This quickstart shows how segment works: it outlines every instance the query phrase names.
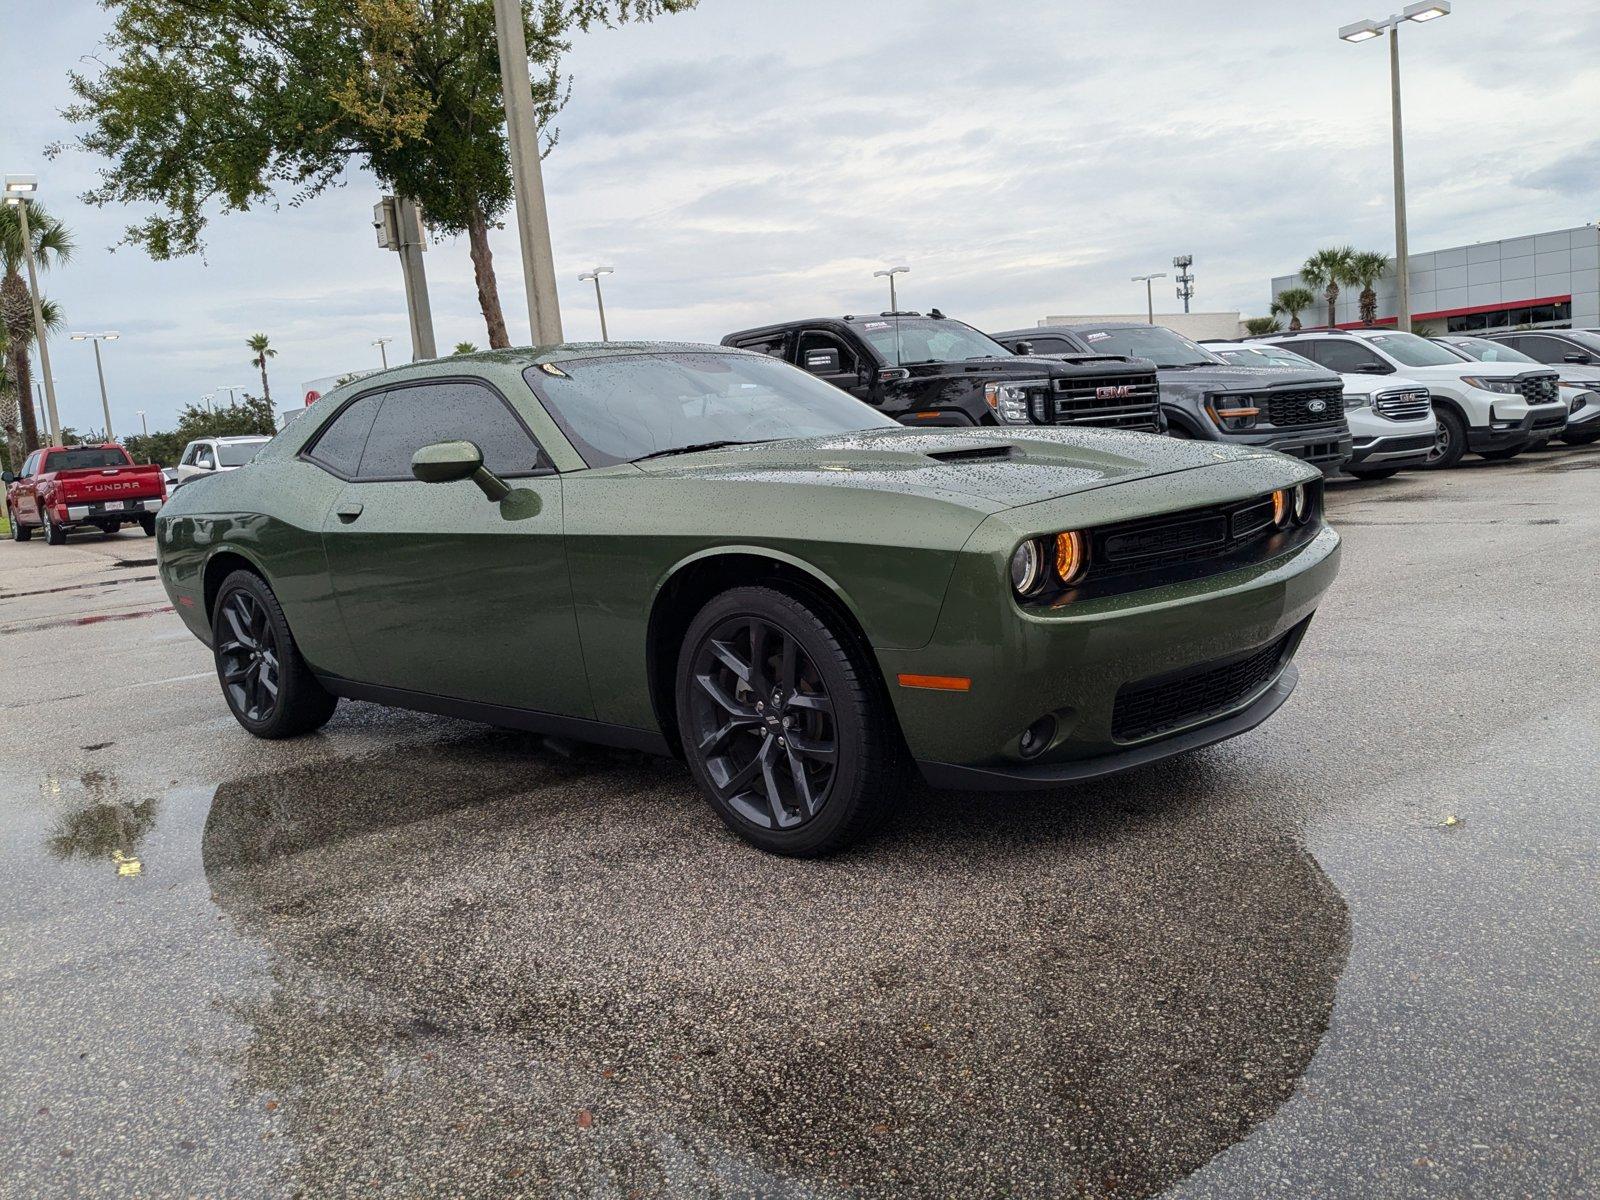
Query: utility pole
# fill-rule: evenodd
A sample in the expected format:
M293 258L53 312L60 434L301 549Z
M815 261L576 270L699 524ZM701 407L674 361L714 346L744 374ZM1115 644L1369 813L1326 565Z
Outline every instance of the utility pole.
M522 4L521 0L493 0L520 244L533 342L538 345L560 344L563 339L537 129L533 109Z
M438 358L422 253L426 250L426 239L420 211L412 200L406 197L385 196L374 206L373 221L380 247L398 252L401 262L414 362Z
M1194 262L1194 255L1181 255L1173 257L1172 264L1179 272L1176 278L1176 295L1183 303L1184 314L1190 313L1190 302L1194 293L1194 276L1187 270Z

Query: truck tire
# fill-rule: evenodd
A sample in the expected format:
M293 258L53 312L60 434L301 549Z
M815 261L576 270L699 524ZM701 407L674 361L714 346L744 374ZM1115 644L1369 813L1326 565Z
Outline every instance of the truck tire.
M677 665L676 708L685 756L696 783L722 821L749 844L773 853L801 857L825 856L871 834L889 812L905 781L900 735L866 652L854 637L800 598L766 587L738 587L714 597L700 611L685 634Z
M1584 430L1580 432L1565 432L1560 439L1570 446L1580 446L1590 444L1600 439L1600 430Z
M1519 446L1510 448L1477 452L1479 457L1492 462L1508 461L1519 455L1526 447Z
M146 537L154 537L156 530L156 525L155 516L147 516L139 517L139 523Z
M25 542L30 540L33 532L32 527L23 525L19 520L14 510L8 506L7 514L13 540L19 542Z
M1447 408L1435 408L1437 430L1435 449L1425 465L1430 469L1448 469L1458 464L1466 451L1466 426L1464 421L1454 410Z
M42 515L44 539L48 545L57 546L65 544L66 540L66 530L54 522L47 507L42 507Z
M1388 479L1399 473L1400 468L1395 467L1387 468L1375 468L1367 469L1346 467L1346 473L1358 479L1373 481Z
M213 653L218 677L227 704L241 726L255 736L267 739L287 738L310 732L327 723L339 701L320 685L301 656L277 599L265 580L250 570L237 570L226 576L217 592L212 612Z

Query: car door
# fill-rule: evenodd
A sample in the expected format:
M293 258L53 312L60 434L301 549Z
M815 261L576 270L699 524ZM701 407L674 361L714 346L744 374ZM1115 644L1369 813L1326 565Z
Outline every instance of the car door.
M16 515L33 525L40 521L36 492L35 479L37 468L43 452L35 450L25 461L14 488L12 502Z
M323 537L331 585L363 683L467 701L583 717L593 715L579 644L564 545L561 480L525 425L499 393L481 379L424 380L369 394L356 401L371 409L358 464L324 520ZM474 482L423 483L411 476L411 456L423 446L459 439L476 443L486 466L513 488L506 499L493 503ZM335 457L320 439L307 453L316 462Z

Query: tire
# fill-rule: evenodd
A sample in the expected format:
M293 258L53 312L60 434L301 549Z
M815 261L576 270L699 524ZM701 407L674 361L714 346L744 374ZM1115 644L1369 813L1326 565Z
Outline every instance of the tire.
M65 544L66 540L66 530L54 522L51 517L47 507L42 509L43 532L45 541L48 545L57 546Z
M117 535L120 531L121 527L119 523L109 523L99 526L103 536L108 537Z
M156 530L156 524L155 517L146 515L139 518L139 523L146 537L154 537Z
M1508 461L1519 455L1526 447L1520 447L1477 452L1480 458L1493 462Z
M278 600L264 580L251 571L239 570L227 575L217 593L212 614L214 660L225 700L239 724L250 733L264 739L288 738L309 732L323 726L335 711L338 699L321 687L300 655Z
M1600 430L1586 431L1578 433L1564 433L1561 440L1571 446L1581 446L1591 444L1600 439Z
M1346 468L1346 473L1358 479L1373 481L1389 479L1398 474L1401 468L1374 468L1370 469L1352 468Z
M1466 426L1464 420L1452 409L1438 407L1435 411L1436 419L1436 444L1434 453L1430 456L1426 464L1429 469L1447 469L1457 465L1466 451Z
M8 507L7 514L13 540L17 542L26 542L30 540L33 532L32 527L23 525L19 520L14 510Z
M727 826L752 846L781 855L815 857L835 852L872 834L891 809L906 779L900 735L865 648L806 601L766 587L740 587L709 600L691 623L678 656L676 691L678 725L688 766L705 797Z

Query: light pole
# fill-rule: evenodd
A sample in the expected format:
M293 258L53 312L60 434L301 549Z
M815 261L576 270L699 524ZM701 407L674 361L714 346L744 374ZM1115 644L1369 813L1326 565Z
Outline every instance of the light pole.
M146 414L144 410L137 410L136 415L140 418L142 434L146 438L148 438L148 428L146 418Z
M1190 310L1190 302L1194 293L1194 276L1187 270L1194 262L1194 255L1180 255L1173 258L1172 263L1179 273L1176 277L1176 297L1182 300L1186 315Z
M214 404L213 404L215 392L202 394L200 398L206 406L208 413L214 413Z
M1384 21L1363 20L1340 28L1338 37L1352 43L1372 40L1388 29L1390 44L1393 173L1395 197L1396 285L1396 322L1398 330L1409 332L1411 327L1407 226L1404 171L1398 34L1400 25L1404 21L1424 22L1448 15L1451 11L1450 0L1410 4Z
M43 389L40 380L34 380L35 405L39 427L43 429L46 436L53 436L53 427L49 417L49 412L45 402ZM56 379L51 382L58 382Z
M387 367L386 345L394 340L390 337L381 337L374 340L371 344L379 348L382 366L385 370Z
M31 296L31 303L47 407L48 418L53 446L62 445L55 393L49 358L47 334L43 318L41 299L37 282L37 273L28 221L28 207L38 189L37 177L29 175L9 175L4 178L5 202L17 208Z
M100 333L73 333L69 335L71 341L91 341L93 345L104 415L106 440L113 441L114 437L99 342L119 340L120 335L116 330Z
M1153 326L1153 296L1152 283L1154 279L1167 277L1167 273L1163 272L1146 275L1131 277L1132 282L1145 282L1147 287L1147 322Z
M522 0L494 0L494 13L518 227L530 322L535 345L558 345L563 339L537 129L533 111Z
M607 266L597 266L591 270L580 274L579 281L593 281L595 289L601 332L602 342L608 341L608 338L600 279L602 275L614 274L614 268Z
M891 304L891 312L898 311L895 282L895 275L909 272L909 266L901 265L879 270L874 272L874 277L883 277L888 278Z

